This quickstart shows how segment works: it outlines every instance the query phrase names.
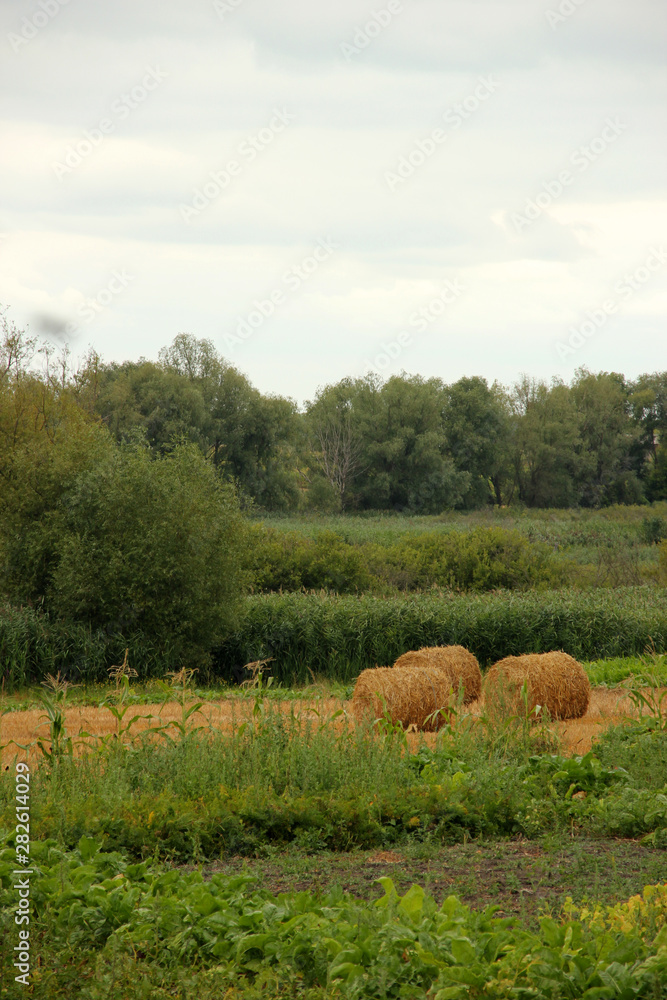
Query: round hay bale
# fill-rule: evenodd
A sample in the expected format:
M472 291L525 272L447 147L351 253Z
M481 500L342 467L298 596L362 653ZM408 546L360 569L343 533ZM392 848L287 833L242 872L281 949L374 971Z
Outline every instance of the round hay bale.
M463 685L463 703L467 705L480 697L482 689L482 677L478 661L474 655L462 646L454 645L450 646L424 647L417 651L409 651L401 655L394 664L394 669L409 667L435 667L447 673L457 695L459 686Z
M554 719L562 720L579 718L587 713L590 695L590 683L582 664L561 650L548 653L506 657L492 666L487 673L484 682L484 699L487 711L521 715L532 714L538 705ZM524 705L521 691L525 681L527 689L527 705Z
M358 721L369 720L373 722L387 714L393 724L398 724L406 728L411 725L425 731L436 731L450 719L452 705L456 700L456 692L452 693L452 680L443 670L430 666L401 668L381 667L363 670L356 682L351 705L352 712Z

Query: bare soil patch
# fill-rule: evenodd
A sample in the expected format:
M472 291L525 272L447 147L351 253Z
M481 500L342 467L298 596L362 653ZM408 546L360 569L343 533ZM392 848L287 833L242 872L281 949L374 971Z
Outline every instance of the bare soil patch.
M378 898L385 892L377 880L385 875L392 879L400 895L418 883L440 903L450 895L456 895L472 907L499 906L501 915L517 915L531 922L543 911L558 912L567 895L578 903L586 899L610 903L642 892L644 886L664 879L664 854L634 840L593 840L585 838L565 839L546 837L537 842L518 838L502 841L481 841L443 846L409 845L402 851L362 851L308 854L290 848L263 858L232 858L203 865L204 879L217 872L235 874L245 871L257 878L258 886L274 893L306 890L324 893L337 886L366 901Z
M552 727L563 740L563 753L582 754L591 749L593 738L610 725L636 716L637 712L629 698L625 688L612 689L597 688L592 691L588 712L580 719L552 723ZM319 698L310 700L271 700L267 705L267 712L277 712L319 725L327 722L339 731L354 724L350 711L350 702L332 698ZM40 739L48 746L49 727L43 709L35 708L25 711L9 711L0 721L0 744L9 744L2 752L2 759L12 758L17 751L16 744L27 746ZM189 727L199 726L230 733L253 718L254 700L235 697L205 703L200 711L189 718ZM85 706L67 707L64 712L67 735L86 743L116 733L118 724L107 707ZM126 723L135 716L139 716L128 731L130 737L150 728L156 729L171 722L181 722L182 707L172 700L166 704L156 704L131 706L125 718ZM438 734L413 732L406 735L413 752L424 741L430 746L434 746ZM473 716L480 716L482 709L479 702L474 702L468 709ZM28 756L40 753L34 746ZM342 709L344 714L331 718Z

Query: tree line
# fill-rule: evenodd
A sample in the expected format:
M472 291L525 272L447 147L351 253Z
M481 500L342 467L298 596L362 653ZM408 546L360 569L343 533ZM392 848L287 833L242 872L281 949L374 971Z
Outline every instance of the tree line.
M1 363L5 370L3 395L19 392L6 373L21 374L23 390L42 395L45 405L60 407L68 422L81 428L83 450L94 446L84 440L99 425L116 444L143 441L153 456L169 455L177 443L189 442L199 450L222 480L234 482L244 503L268 511L318 510L323 512L377 510L429 513L518 503L530 507L591 507L667 499L667 372L645 374L632 381L617 373L578 370L569 385L557 378L548 382L524 376L510 388L474 375L452 382L402 373L384 380L374 373L324 386L301 410L293 399L260 393L245 376L219 354L211 341L180 333L154 360L105 363L93 350L74 371L66 355L56 358L49 348L17 330L5 317ZM41 350L44 363L39 371L33 362Z

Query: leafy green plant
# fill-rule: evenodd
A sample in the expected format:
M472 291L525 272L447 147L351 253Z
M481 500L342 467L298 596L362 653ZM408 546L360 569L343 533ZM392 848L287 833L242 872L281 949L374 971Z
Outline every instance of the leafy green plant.
M42 874L33 891L36 910L34 932L48 947L48 960L55 965L76 948L78 973L127 975L128 963L138 969L189 970L231 997L240 986L272 985L271 995L304 995L305 990L323 988L325 995L370 1000L383 996L431 996L446 1000L542 997L553 1000L569 997L659 997L667 967L667 886L648 886L640 896L609 906L576 906L568 900L560 913L543 917L531 931L514 918L501 917L494 905L476 912L449 895L440 905L417 884L401 895L389 877L378 878L381 896L366 904L337 889L320 898L306 892L273 895L255 888L252 877L215 874L206 882L200 872L165 871L147 862L132 865L122 853L106 853L99 841L81 837L73 851L64 851L54 840L35 844L34 862ZM10 905L14 852L6 840L0 855L0 905ZM3 971L11 966L13 951L2 948ZM68 996L77 997L79 987L73 982Z
M187 724L191 717L201 712L203 702L187 703L192 699L193 693L191 685L194 675L198 672L196 668L190 669L184 667L177 671L169 672L170 686L162 685L166 697L163 707L170 699L174 698L180 706L181 712L181 720L170 720L161 727L161 731L166 734L170 728L175 728L182 742L193 733L203 728L202 726L188 728Z
M615 783L626 781L630 775L623 767L605 767L597 756L592 751L582 756L566 757L558 755L532 755L529 760L530 770L536 775L547 779L568 798L577 793L600 792Z
M62 678L59 671L56 676L48 675L46 681L42 682L44 689L40 695L41 704L45 711L45 715L40 718L46 718L49 728L49 737L50 745L47 747L41 738L36 741L41 752L48 761L52 763L60 759L64 752L72 756L73 750L72 738L66 735L66 728L64 710L68 688L72 687L71 683Z

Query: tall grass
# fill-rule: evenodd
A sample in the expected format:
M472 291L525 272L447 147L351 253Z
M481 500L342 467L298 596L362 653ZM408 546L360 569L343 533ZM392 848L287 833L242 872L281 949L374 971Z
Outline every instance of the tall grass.
M8 690L24 686L30 682L61 673L71 681L89 681L106 679L109 666L122 662L125 649L129 647L132 659L141 664L141 677L160 676L170 667L180 667L180 663L172 660L168 651L159 650L150 636L138 632L126 637L91 628L81 623L56 620L34 608L0 607L0 682L4 681Z
M495 526L516 529L530 539L545 542L560 549L581 546L613 545L644 540L643 522L646 517L667 517L667 500L649 505L616 505L601 509L550 509L492 508L467 513L450 511L430 516L408 516L392 512L334 515L266 515L259 518L263 524L281 530L297 531L306 537L314 538L323 531L334 531L353 543L370 542L387 545L408 535L435 531L448 532Z
M535 593L498 592L478 595L422 594L386 598L294 593L261 595L246 598L237 627L213 654L212 675L225 680L236 679L240 667L253 661L272 658L271 675L284 686L307 683L314 675L348 684L366 667L390 664L404 651L428 645L462 644L471 650L485 666L506 655L562 649L581 660L640 655L652 642L657 652L667 651L667 591L663 588L629 587L585 592L564 590ZM0 610L0 677L8 691L60 673L70 682L95 682L106 678L108 667L121 663L128 647L129 659L143 680L183 666L167 653L159 653L151 638L140 633L126 637L94 632L82 625L54 621L30 608Z
M239 626L216 653L216 670L227 679L237 665L273 656L272 671L275 680L287 685L306 682L312 673L349 683L364 668L392 663L404 651L430 645L462 644L472 651L485 666L506 655L562 649L579 659L592 660L604 657L639 655L653 642L658 652L667 649L667 591L641 587L595 592L555 591L534 594L499 593L479 595L423 595L387 598L294 594L256 596L248 599Z

